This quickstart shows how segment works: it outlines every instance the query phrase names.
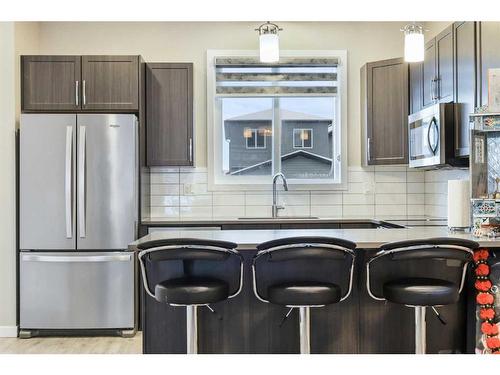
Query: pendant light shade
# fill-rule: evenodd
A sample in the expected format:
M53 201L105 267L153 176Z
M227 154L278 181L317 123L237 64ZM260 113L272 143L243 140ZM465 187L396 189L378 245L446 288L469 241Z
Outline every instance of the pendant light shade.
M278 32L283 30L275 24L269 22L263 24L256 29L259 33L259 39L260 61L264 63L272 63L279 62L279 39Z
M424 60L424 40L423 29L421 26L414 24L410 24L405 26L402 30L405 36L404 45L404 60L407 62L420 62Z

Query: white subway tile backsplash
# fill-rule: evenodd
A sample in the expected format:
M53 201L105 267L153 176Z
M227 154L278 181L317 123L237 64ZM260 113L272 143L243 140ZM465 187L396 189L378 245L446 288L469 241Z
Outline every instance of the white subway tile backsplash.
M407 184L405 183L380 182L375 184L375 193L378 194L405 194L407 189Z
M154 195L156 196L151 196L151 206L179 206L179 196L177 195L171 196L173 195Z
M315 192L311 192L311 205L313 206L330 205L341 205L342 203L342 193L331 193L323 192L325 193Z
M245 193L229 193L223 192L225 193L213 192L213 206L245 206Z
M224 206L220 205L222 206L214 206L213 209L213 217L216 218L235 218L244 217L245 215L245 209L244 205L238 206Z
M314 216L322 218L342 218L343 212L343 206L341 205L323 205L321 206L311 206L311 216Z
M380 204L385 205L406 205L407 201L407 195L405 194L377 194L375 197L375 204L380 205Z
M213 215L212 210L213 212L213 210L212 206L186 206L182 207L181 205L180 210L180 219L186 218L193 219L193 218L200 219L211 219Z
M174 173L151 173L150 176L150 183L152 184L165 183L174 184L178 184L179 182L179 173L172 172Z
M400 182L405 183L406 181L406 171L376 171L375 174L375 181L376 183L395 182Z
M282 216L314 216L340 218L358 217L363 218L379 217L384 218L395 218L417 216L446 217L447 181L453 179L468 178L468 172L463 170L429 171L409 169L404 166L349 167L347 178L348 182L346 191L317 190L284 192L280 186L278 204L286 206L278 213ZM149 188L152 218L183 219L204 218L271 217L272 194L270 190L250 191L231 190L214 192L208 191L207 168L175 167L151 167Z
M196 195L184 196L180 196L180 206L212 206L213 202L212 201L212 194L207 194L205 195Z
M176 184L151 184L151 195L179 195L180 191L180 185Z

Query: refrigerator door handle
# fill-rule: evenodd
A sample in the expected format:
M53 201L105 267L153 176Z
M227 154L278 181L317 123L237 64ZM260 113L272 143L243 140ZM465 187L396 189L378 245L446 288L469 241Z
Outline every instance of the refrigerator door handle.
M79 126L79 138L78 165L78 204L79 234L80 238L86 238L86 183L85 179L86 157L86 126Z
M65 161L65 214L66 234L66 238L72 238L73 233L72 232L73 225L72 220L73 215L72 208L72 163L73 159L72 157L73 149L72 151L73 139L73 126L66 126L66 138Z
M41 255L23 254L21 259L22 261L45 262L62 262L66 263L85 262L102 262L131 261L131 254L101 255L84 256L58 255Z

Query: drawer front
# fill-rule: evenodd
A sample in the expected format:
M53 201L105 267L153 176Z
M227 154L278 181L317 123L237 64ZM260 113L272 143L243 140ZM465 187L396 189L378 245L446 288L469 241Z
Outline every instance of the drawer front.
M22 329L99 329L132 328L134 324L134 252L51 253L33 252L20 253L20 325Z

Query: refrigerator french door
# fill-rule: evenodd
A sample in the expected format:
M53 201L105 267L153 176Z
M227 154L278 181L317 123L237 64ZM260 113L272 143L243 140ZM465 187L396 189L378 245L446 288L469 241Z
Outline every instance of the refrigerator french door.
M25 331L41 329L110 329L129 330L134 328L134 254L127 251L127 245L135 239L137 220L137 124L135 115L118 114L24 114L21 116L20 139L20 328Z

